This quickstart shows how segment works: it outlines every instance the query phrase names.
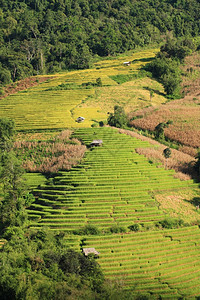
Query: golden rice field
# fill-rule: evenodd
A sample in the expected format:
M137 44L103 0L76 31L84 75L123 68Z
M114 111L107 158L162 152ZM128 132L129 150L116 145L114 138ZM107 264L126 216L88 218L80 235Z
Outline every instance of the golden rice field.
M130 111L150 105L156 105L165 102L165 98L163 95L163 89L161 85L155 81L148 78L138 79L123 84L119 84L108 76L117 75L134 74L149 60L154 57L158 49L144 50L137 53L131 53L126 56L122 55L117 57L107 59L96 62L92 69L73 71L50 75L46 81L28 89L9 96L0 100L0 117L8 117L14 119L18 130L45 129L90 127L94 120L98 121L107 119L107 112L112 110L114 105L118 104L124 106L126 111ZM69 90L55 90L58 85L63 84L69 84L80 85L86 82L94 82L100 77L104 87L93 87L90 89L77 88ZM159 92L155 93L151 104L149 92L146 87L150 87ZM86 120L82 123L74 122L78 116L84 116ZM130 66L123 66L124 61L133 61Z

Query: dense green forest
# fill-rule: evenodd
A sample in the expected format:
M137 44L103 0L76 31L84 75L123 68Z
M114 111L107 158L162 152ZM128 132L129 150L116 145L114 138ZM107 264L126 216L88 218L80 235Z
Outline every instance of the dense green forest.
M69 69L79 69L91 67L93 57L97 56L106 56L124 52L124 51L161 42L170 31L176 37L186 36L193 37L198 36L200 31L200 22L199 18L200 10L200 4L198 0L147 0L143 1L133 0L59 0L18 0L14 1L8 0L0 0L0 80L1 84L5 84L32 75L59 71Z

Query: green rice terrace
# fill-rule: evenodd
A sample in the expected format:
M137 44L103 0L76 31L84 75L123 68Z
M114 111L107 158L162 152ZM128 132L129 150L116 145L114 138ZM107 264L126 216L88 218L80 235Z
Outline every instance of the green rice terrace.
M97 127L100 121L105 121L115 105L122 105L126 113L150 106L157 107L166 101L163 85L141 72L140 68L154 57L159 49L150 49L124 55L95 62L93 69L67 72L48 76L48 80L28 89L8 96L0 100L0 117L7 117L15 120L17 131L23 142L23 134L30 137L30 141L36 148L26 151L32 156L34 151L43 152L43 148L37 148L37 141L42 145L43 139L42 134L47 134L50 141L63 129L69 128L72 133L70 142L74 141L75 147L84 147L83 157L77 165L63 171L58 171L48 181L42 172L36 169L26 174L27 184L35 196L35 200L28 209L30 227L34 229L49 228L54 232L64 232L66 246L81 252L85 248L95 248L99 253L97 260L107 279L116 282L124 289L132 291L137 295L146 295L150 299L199 299L200 295L200 211L195 204L200 201L199 185L192 180L183 181L175 177L175 170L165 170L162 165L136 153L135 148L157 147L129 135L119 133L117 129L109 127ZM158 195L162 195L162 201L166 200L164 195L176 196L176 202L164 209L158 199ZM100 147L90 147L94 140L103 141ZM80 115L86 119L82 123L75 122ZM149 88L154 90L154 97L150 98ZM131 61L130 66L123 66L124 61ZM102 86L95 85L100 77ZM6 240L0 239L0 248ZM58 148L58 161L59 151L63 152L63 148ZM184 206L184 213L179 213ZM176 209L176 217L172 214ZM17 141L20 146L20 137Z
M117 130L107 127L101 128L81 128L76 130L73 135L84 143L88 148L81 164L66 172L60 172L47 184L41 184L34 192L36 200L28 210L32 228L39 228L46 226L55 231L62 231L66 233L66 245L80 251L84 248L94 248L100 253L98 259L107 279L120 281L124 288L134 290L136 294L140 293L151 296L155 299L178 299L182 296L192 300L199 296L200 272L200 231L198 226L179 221L178 225L172 228L161 225L170 217L161 210L154 196L155 192L172 191L176 193L183 190L198 189L198 185L191 180L181 181L173 177L174 171L166 170L150 162L144 157L135 152L136 147L149 147L148 143L123 134L119 134ZM95 139L104 141L101 147L90 147L90 143ZM96 230L95 234L85 234L83 230L90 227Z

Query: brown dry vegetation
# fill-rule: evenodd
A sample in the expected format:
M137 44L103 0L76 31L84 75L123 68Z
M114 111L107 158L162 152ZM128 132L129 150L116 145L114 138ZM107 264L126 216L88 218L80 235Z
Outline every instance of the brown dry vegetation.
M182 89L185 93L185 97L181 99L175 100L159 106L152 106L148 108L142 109L132 113L129 116L130 119L134 117L140 116L140 118L131 121L130 124L135 127L140 129L153 131L157 125L161 122L166 122L171 119L174 123L165 129L165 136L173 141L178 142L182 144L181 151L189 154L193 156L197 155L197 150L200 146L200 63L199 65L200 57L200 53L196 53L191 56L186 58L184 67L183 68L184 74L182 84Z
M86 150L86 146L82 145L81 142L76 139L70 139L71 133L73 133L69 130L65 130L51 140L46 141L38 140L17 140L14 145L15 152L22 160L22 165L25 170L29 172L42 172L40 173L56 172L59 170L69 170L73 166L77 165L83 157ZM33 136L35 139L35 134Z
M41 77L37 76L39 77L29 77L16 82L8 85L3 88L4 94L0 96L0 99L4 98L12 94L14 94L20 91L26 90L27 89L31 87L37 86L38 84L46 81L50 78L52 79L55 77Z
M163 151L166 147L167 146L163 145L156 141L132 131L121 129L119 129L119 132L122 133L132 136L144 141L148 141L152 146L153 147L143 148L137 148L136 151L139 154L143 155L149 159L156 163L160 163L168 169L174 169L176 173L174 176L182 180L186 180L197 177L197 175L194 171L194 170L193 166L196 160L195 160L193 156L187 154L177 150L173 149L171 149L172 154L170 158L166 159L165 159L163 155Z
M155 195L155 197L159 204L160 208L161 209L169 215L174 218L178 218L182 219L186 222L194 224L199 224L200 218L199 210L197 210L195 205L194 204L194 199L199 199L199 194L198 194L190 189L190 190L183 191L179 191L179 193L178 194L173 192L161 193Z

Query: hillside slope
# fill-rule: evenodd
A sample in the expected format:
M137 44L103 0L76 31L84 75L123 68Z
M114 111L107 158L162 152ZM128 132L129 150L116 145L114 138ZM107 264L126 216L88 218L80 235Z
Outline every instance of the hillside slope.
M53 230L66 232L66 244L80 251L84 247L94 247L100 252L99 262L108 278L122 282L123 287L133 291L165 299L177 299L182 296L194 298L199 295L199 261L200 232L198 226L194 226L200 221L199 211L190 203L188 207L190 213L196 215L196 221L189 226L190 219L185 215L183 222L178 218L170 220L170 204L167 214L154 196L162 192L174 195L192 190L198 191L198 185L190 181L181 181L173 177L173 172L151 164L147 159L135 153L135 147L148 147L149 144L123 134L119 134L116 130L109 128L86 128L76 130L75 136L82 140L88 147L93 139L102 139L103 145L97 148L89 148L84 160L81 165L68 172L61 172L58 176L54 177L52 185L44 185L35 190L36 200L28 210L32 228L40 228L47 226ZM179 204L180 208L186 201L182 200Z

